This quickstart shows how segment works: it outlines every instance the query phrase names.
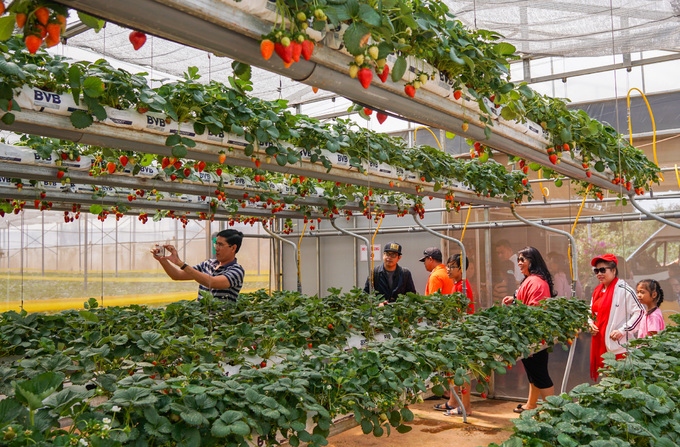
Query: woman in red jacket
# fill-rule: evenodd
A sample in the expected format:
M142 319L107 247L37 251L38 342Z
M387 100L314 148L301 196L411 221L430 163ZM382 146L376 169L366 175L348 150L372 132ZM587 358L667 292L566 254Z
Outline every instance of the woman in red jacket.
M526 305L537 306L542 300L556 296L554 289L552 277L539 251L533 247L526 247L518 252L517 262L522 273L525 277L519 286L514 296L506 296L503 300L503 304L508 305L518 301ZM554 387L548 371L548 352L547 348L539 351L522 360L530 384L528 398L526 404L519 404L513 411L517 413L536 408L539 396L543 399L554 394Z

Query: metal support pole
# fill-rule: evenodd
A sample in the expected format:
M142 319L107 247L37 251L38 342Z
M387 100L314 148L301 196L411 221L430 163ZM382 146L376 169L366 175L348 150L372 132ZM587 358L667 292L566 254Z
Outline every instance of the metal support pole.
M462 292L465 297L466 295L466 268L467 268L465 247L461 241L452 237L438 233L437 232L426 227L420 220L416 214L412 214L414 221L422 228L426 231L440 238L456 243L461 248L461 256L460 260L461 266L465 265L465 268L461 268L462 278ZM463 422L467 424L467 415L466 410L453 386L449 386L449 392L456 400L458 404L458 408L462 411Z
M663 223L670 226L680 229L680 224L668 220L654 213L652 213L646 210L639 205L634 197L632 195L628 198L632 205L641 212L647 216L653 219Z
M366 244L368 250L371 246L367 238L355 233L353 233L345 229L341 228L336 225L335 218L331 218L330 221L331 225L340 232L362 241ZM372 272L370 267L370 263L367 263L369 288L369 293L373 293L374 289L374 285L371 279L372 275Z
M302 293L301 279L300 274L300 260L298 254L298 246L293 242L286 239L271 231L267 228L263 227L264 231L265 231L272 237L287 244L291 245L294 249L294 254L296 262L297 267L297 292Z
M572 286L572 298L576 297L575 289L576 285L577 271L576 244L575 238L570 233L560 230L548 227L542 225L528 220L518 215L514 206L512 206L511 210L514 216L519 220L529 225L537 227L545 230L566 236L570 242L571 248L571 260L573 269ZM575 341L569 348L569 352L560 392L565 393L575 350Z

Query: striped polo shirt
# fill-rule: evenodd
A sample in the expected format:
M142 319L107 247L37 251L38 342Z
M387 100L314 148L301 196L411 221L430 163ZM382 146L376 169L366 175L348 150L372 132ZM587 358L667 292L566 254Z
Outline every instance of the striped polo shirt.
M208 291L217 299L226 299L235 302L243 285L245 271L241 265L237 263L237 258L231 262L221 266L217 259L209 259L193 267L194 269L212 276L218 276L223 275L229 280L231 287L227 289L211 289L199 284L199 292L198 299L200 299L200 291Z

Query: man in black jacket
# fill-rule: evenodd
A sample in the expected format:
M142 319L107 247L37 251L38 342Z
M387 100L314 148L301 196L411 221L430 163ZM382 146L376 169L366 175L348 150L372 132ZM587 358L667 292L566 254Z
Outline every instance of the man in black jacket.
M386 244L383 250L383 264L374 268L373 275L374 291L385 299L380 304L380 306L396 301L397 296L411 292L416 293L415 286L411 275L410 270L397 266L402 254L402 246L394 241ZM367 278L364 291L369 293L369 282L370 278Z

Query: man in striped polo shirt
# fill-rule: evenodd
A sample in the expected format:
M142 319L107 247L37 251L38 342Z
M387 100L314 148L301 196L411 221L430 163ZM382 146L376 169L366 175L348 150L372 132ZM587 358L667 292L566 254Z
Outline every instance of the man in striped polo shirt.
M226 299L235 302L243 285L244 275L244 270L235 257L241 246L244 235L239 231L233 229L221 230L217 235L215 246L215 258L206 260L199 264L191 266L179 259L176 248L171 245L163 245L168 256L159 256L159 249L151 249L154 257L161 265L170 278L174 280L193 280L199 284L199 300L201 291L208 291L217 299Z

